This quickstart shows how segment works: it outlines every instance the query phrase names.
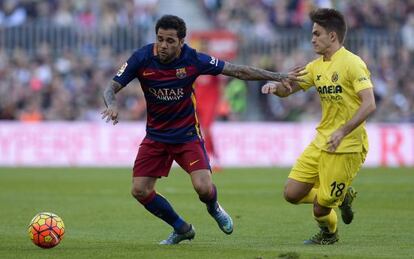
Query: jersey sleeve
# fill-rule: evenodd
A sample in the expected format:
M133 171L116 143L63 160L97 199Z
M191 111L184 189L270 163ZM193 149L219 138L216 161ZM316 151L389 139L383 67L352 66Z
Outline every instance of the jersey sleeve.
M311 87L315 85L313 78L313 72L312 68L313 66L313 62L306 64L305 71L308 73L300 78L304 80L302 82L298 82L298 85L305 91L309 89Z
M352 83L354 89L357 93L362 90L373 87L373 85L370 78L370 73L366 65L363 61L359 59L352 63L352 64L349 68L349 72L350 80Z
M139 54L139 52L135 52L121 67L113 78L113 81L117 82L124 87L135 78L137 77L137 73L139 68L142 63L143 59Z
M199 73L205 75L205 74L212 75L216 75L221 74L224 67L225 62L212 56L202 53L197 53L197 57Z

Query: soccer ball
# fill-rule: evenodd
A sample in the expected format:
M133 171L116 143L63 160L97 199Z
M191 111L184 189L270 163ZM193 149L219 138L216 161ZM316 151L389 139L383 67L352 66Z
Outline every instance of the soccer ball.
M63 220L57 215L52 213L46 212L41 212L36 215L31 221L28 228L28 233L30 238L34 244L42 248L51 248L59 244L63 237L65 232Z

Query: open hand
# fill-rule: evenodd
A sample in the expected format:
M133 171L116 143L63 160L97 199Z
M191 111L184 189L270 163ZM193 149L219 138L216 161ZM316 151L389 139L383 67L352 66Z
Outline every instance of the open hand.
M331 135L328 142L327 143L328 147L328 151L331 152L335 152L337 148L340 144L342 140L345 136L345 134L343 130L342 129L338 129Z
M105 110L101 112L102 116L102 119L106 120L107 123L111 121L111 120L113 121L113 125L116 125L118 122L118 112L117 107L111 106L110 106L105 109Z
M309 72L305 71L305 66L297 66L288 72L288 76L287 79L291 81L299 82L303 82L304 80L300 78L308 73Z

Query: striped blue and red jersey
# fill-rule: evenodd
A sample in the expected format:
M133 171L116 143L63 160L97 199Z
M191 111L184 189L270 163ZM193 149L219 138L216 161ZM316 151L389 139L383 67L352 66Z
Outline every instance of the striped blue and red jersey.
M206 54L198 52L185 44L182 48L180 56L170 63L166 64L160 63L157 56L155 44L149 44L135 51L125 64L121 68L113 79L124 87L135 78L139 79L147 104L147 123L146 127L147 137L156 141L168 143L183 143L191 141L201 137L200 129L198 120L196 116L196 103L193 83L199 75L217 75L222 72L224 65L224 61L215 58Z

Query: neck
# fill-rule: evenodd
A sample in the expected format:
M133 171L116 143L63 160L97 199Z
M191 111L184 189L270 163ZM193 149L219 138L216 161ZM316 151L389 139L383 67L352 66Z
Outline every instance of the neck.
M326 51L323 55L323 60L326 61L330 61L332 56L342 47L342 45L338 43L339 44L332 44Z
M182 50L182 46L181 48L179 48L176 54L175 58L179 58L180 55Z

